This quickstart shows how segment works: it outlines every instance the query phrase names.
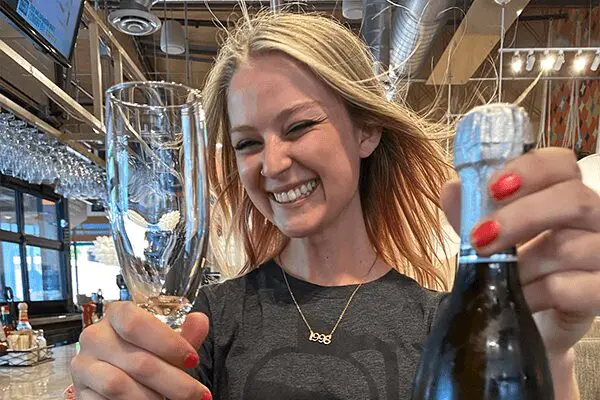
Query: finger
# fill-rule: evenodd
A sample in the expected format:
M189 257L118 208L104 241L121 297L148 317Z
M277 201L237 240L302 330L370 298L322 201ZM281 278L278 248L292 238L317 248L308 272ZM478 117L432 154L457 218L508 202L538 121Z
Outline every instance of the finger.
M182 326L181 336L197 350L205 340L209 330L209 319L205 314L197 312L188 314Z
M112 329L123 339L137 347L148 350L169 363L180 368L194 368L197 364L199 359L195 348L182 337L154 316L129 302L118 302L112 304L107 316Z
M136 381L121 369L106 362L89 357L77 355L72 362L72 368L77 371L77 382L76 391L79 393L86 390L90 390L99 395L111 400L162 400L163 396L145 387Z
M80 392L77 393L77 395L76 399L79 400L108 400L108 399L94 392L93 390L89 389L85 389Z
M460 232L460 207L461 193L460 180L455 179L448 182L443 186L441 194L441 205L446 215L448 221L456 232Z
M523 291L525 297L530 308L533 313L550 309L554 309L558 312L566 315L581 316L586 316L591 314L595 314L600 307L600 271L568 271L551 274L543 277L524 286Z
M75 400L75 389L73 384L70 384L63 392L63 396L65 400Z
M84 334L89 328L85 329L81 339L82 348L87 348L85 356L88 350L93 353L94 357L124 372L129 378L152 391L158 393L171 400L197 400L207 393L208 389L198 381L181 369L170 364L152 353L159 350L160 345L151 351L141 348L121 339L113 329L99 329L92 332L93 336ZM110 348L110 352L94 348L94 343L102 343L103 347ZM178 336L181 340L185 340L176 331L170 331L172 335ZM86 382L85 386L96 388ZM104 392L96 391L104 395Z
M574 152L568 149L555 147L531 151L511 161L501 170L491 176L488 187L490 197L495 199L501 203L512 201L564 181L575 180L581 180L581 172L576 162L577 160Z
M508 204L499 209L488 218L496 223L487 221L477 226L472 233L472 243L478 247L478 253L482 255L489 255L532 239L542 232L552 229L566 228L587 230L593 232L600 232L600 196L592 190L587 187L579 180L570 180L524 197Z
M600 233L591 233L587 231L571 229L564 229L555 231L547 231L519 248L519 271L521 283L524 285L548 275L559 271L574 270L592 271L600 269L600 251L590 251L590 249L600 249Z

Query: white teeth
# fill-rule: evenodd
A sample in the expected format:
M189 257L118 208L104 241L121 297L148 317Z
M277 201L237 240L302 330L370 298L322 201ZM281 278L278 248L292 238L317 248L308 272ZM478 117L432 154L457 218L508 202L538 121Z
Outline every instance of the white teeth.
M317 182L318 181L314 180L286 192L277 193L273 193L275 200L280 203L290 203L302 198L306 197L312 193L317 186Z

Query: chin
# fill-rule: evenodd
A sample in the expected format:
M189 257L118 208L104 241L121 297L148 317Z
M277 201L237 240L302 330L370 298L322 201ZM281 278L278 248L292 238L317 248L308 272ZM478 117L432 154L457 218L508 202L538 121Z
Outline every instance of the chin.
M302 238L314 235L322 230L322 224L318 221L312 218L308 218L294 218L294 220L280 221L274 224L286 237L293 238Z

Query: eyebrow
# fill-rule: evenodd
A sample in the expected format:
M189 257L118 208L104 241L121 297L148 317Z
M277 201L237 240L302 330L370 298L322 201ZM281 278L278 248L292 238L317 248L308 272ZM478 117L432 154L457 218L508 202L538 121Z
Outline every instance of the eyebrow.
M281 120L296 112L308 109L314 108L315 106L323 108L320 102L313 100L308 101L300 102L289 107L281 111L276 117L276 119ZM231 135L234 132L247 132L256 130L252 126L248 125L237 125L229 129Z

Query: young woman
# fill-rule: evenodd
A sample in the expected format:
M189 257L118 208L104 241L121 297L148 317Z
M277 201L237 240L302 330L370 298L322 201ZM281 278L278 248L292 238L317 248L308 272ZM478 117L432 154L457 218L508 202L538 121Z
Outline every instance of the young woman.
M220 399L407 399L421 348L433 323L442 294L425 288L447 289L445 271L434 267L433 247L439 238L439 204L456 228L460 204L458 181L446 183L449 171L426 123L405 109L386 100L383 86L373 74L368 52L357 36L329 19L315 16L283 13L262 15L244 24L225 42L204 90L209 131L211 180L219 199L215 211L229 245L244 250L246 260L240 277L202 289L196 304L197 313L190 314L180 335L129 303L113 303L105 319L82 333L80 354L72 360L74 387L82 399L211 399L211 395ZM534 151L513 161L490 181L490 192L502 207L473 231L472 240L482 255L520 244L520 275L526 298L542 334L551 364L557 400L579 398L573 371L573 345L583 336L600 307L600 254L592 249L600 248L600 197L584 186L572 152L553 148Z

